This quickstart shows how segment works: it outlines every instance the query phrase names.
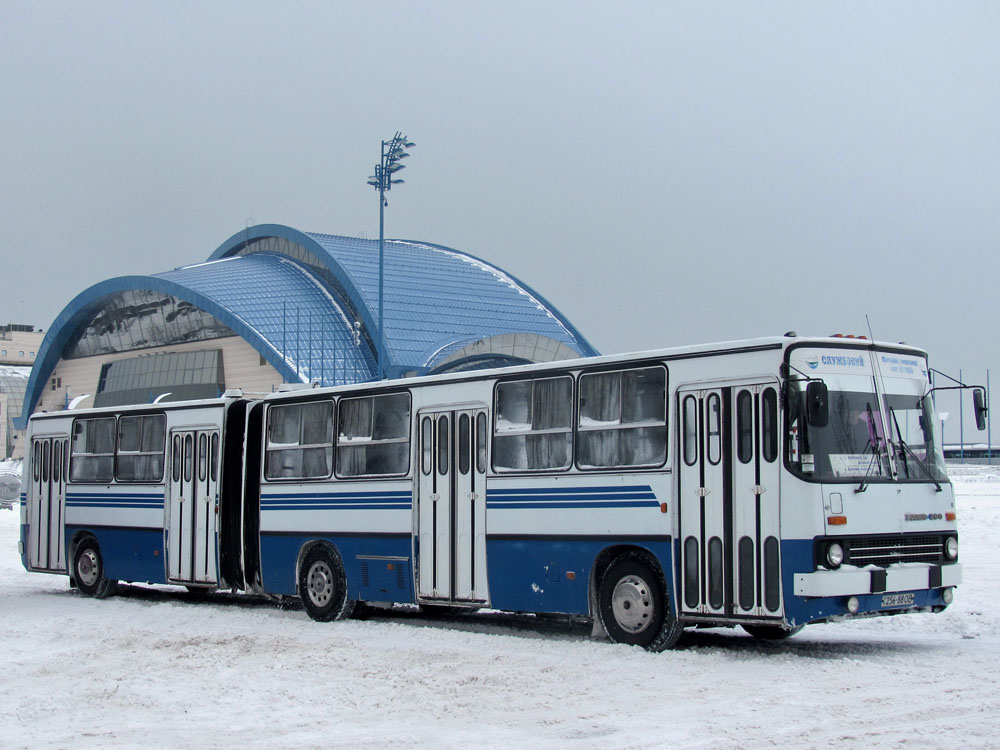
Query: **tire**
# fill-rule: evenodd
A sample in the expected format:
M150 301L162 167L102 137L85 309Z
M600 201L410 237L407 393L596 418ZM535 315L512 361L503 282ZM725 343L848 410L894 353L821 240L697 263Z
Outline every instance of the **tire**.
M777 641L789 638L801 631L804 625L799 625L790 629L783 628L775 625L755 625L743 624L741 626L748 634L757 639L771 641Z
M664 578L658 567L647 555L637 552L628 552L615 559L604 572L599 585L599 618L612 642L644 647L648 651L657 652L672 648L680 637L683 627L669 611Z
M73 570L76 586L84 595L100 599L113 595L117 588L118 580L105 578L103 560L97 541L89 536L83 540L77 545L74 555Z
M299 594L304 608L311 618L317 621L326 622L350 617L356 607L356 602L347 598L347 585L345 572L338 556L326 547L315 547L306 554L299 572Z

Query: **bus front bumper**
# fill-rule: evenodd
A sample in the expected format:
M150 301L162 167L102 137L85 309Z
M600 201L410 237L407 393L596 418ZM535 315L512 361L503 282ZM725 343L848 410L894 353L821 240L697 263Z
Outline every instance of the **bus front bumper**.
M903 563L884 568L870 567L862 569L845 567L835 570L824 570L794 575L794 594L803 597L823 597L871 594L900 591L913 591L955 586L962 582L962 568L960 564L935 565L914 563Z

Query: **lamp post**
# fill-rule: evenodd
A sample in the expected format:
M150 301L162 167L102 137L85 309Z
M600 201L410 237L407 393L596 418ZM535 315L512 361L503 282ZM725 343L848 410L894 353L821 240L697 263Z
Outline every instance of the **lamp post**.
M390 140L381 142L381 162L375 166L375 174L369 177L367 184L372 186L378 191L380 208L379 221L379 260L377 372L379 381L386 378L386 345L384 319L384 208L388 205L385 195L393 185L403 183L403 179L393 178L394 174L405 168L401 161L409 156L405 149L415 146L398 130Z

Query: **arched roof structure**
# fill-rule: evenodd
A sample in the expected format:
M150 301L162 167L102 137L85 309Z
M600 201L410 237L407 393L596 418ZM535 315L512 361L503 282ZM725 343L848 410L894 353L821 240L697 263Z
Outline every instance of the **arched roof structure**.
M253 226L230 237L204 262L149 276L120 276L92 286L73 299L51 325L36 358L18 426L23 427L55 366L76 337L114 297L132 289L166 294L202 309L248 342L289 382L319 381L325 385L374 379L378 331L378 241L307 232L274 224ZM532 351L554 359L598 353L564 316L526 285L500 269L473 256L440 245L400 240L385 240L384 295L387 376L394 377L443 369L452 370L533 361L525 352ZM531 347L498 347L495 343L511 333L531 336Z

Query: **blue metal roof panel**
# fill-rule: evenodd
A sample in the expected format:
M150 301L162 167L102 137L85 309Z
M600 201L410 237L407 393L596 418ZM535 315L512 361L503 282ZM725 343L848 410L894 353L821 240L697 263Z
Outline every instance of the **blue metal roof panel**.
M353 319L345 314L339 300L323 282L299 263L277 254L259 253L199 264L156 275L157 278L171 281L210 300L212 305L206 309L228 325L230 316L255 333L252 338L266 345L265 357L283 362L304 382L319 381L325 385L371 379L375 364L368 347L354 345Z
M505 272L472 256L436 245L388 239L385 244L385 310L388 347L393 364L423 367L429 365L443 347L504 333L523 332L537 333L564 343L585 357L598 354L567 321L538 295ZM378 241L307 232L348 273L370 309L378 311Z

